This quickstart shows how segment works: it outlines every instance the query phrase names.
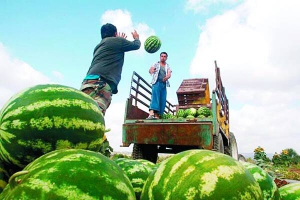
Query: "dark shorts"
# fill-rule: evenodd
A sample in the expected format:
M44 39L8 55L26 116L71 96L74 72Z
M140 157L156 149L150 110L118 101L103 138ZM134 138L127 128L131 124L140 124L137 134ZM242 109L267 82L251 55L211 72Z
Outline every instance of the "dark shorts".
M81 86L80 90L92 97L96 102L102 111L102 112L104 116L106 111L110 105L112 98L112 91L110 87L107 83L100 79L101 80L95 79L97 80L84 80Z

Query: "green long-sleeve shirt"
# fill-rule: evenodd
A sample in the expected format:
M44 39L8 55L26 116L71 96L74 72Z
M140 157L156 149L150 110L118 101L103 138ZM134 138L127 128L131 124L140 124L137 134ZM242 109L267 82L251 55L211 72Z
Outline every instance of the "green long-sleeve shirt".
M90 67L86 75L98 75L106 81L110 86L113 94L116 94L118 91L117 87L121 79L122 70L124 62L124 56L125 52L139 49L141 45L140 39L136 39L133 41L129 41L121 37L109 37L101 40L101 42L95 47L94 52L93 59Z

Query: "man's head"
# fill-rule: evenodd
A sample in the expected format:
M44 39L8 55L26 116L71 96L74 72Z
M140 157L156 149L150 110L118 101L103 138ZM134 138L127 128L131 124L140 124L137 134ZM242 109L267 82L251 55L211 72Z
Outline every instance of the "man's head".
M165 52L161 52L160 55L160 60L161 62L165 62L167 60L168 56L169 55Z
M112 24L108 23L106 24L104 24L101 28L101 35L102 39L106 38L107 37L115 37L117 32L117 28Z

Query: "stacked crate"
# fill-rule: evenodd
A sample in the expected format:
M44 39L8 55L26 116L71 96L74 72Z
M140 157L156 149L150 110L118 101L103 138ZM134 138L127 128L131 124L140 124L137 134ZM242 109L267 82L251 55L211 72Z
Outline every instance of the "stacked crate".
M195 108L197 108L203 106L203 105L208 106L210 105L210 99L209 86L208 79L206 78L196 78L194 79L184 79L181 84L176 93L177 93L178 103L178 109Z

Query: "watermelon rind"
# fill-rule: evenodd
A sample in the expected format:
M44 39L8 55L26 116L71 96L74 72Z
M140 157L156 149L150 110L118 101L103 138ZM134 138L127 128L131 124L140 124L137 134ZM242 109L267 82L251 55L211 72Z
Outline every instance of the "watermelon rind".
M141 200L151 200L158 199L169 200L173 199L208 200L230 199L249 200L259 200L263 199L261 190L258 184L250 172L238 161L227 155L212 151L206 150L188 150L174 155L161 163L157 169L152 173L149 176L143 188L141 196Z
M12 186L13 181L8 184L0 195L0 199L36 199L40 200L49 199L61 200L59 199L78 200L114 199L135 200L135 194L132 186L128 178L120 167L114 162L105 156L99 153L87 150L79 149L70 149L68 150L57 150L46 154L38 158L24 168L23 172L29 171L29 173L16 177L16 180L21 180L16 182L16 186Z

